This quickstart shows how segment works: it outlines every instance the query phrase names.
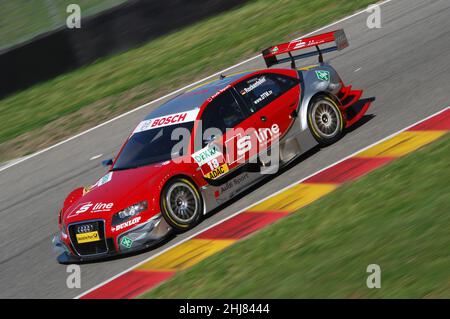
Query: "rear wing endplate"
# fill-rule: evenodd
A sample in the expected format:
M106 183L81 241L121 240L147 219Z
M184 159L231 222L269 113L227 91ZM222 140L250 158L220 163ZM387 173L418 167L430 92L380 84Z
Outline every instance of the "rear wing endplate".
M262 54L266 63L267 67L271 67L272 65L279 64L291 61L292 68L296 68L295 63L296 60L307 58L313 56L319 56L319 62L323 64L323 54L326 53L341 50L349 46L349 44L345 33L343 29L338 30L314 36L285 43L270 47L262 51ZM292 52L309 48L315 47L316 51L309 52L293 56ZM329 47L322 49L318 46L328 43L334 42L334 46ZM284 58L278 58L278 56L283 54L288 54L288 57Z

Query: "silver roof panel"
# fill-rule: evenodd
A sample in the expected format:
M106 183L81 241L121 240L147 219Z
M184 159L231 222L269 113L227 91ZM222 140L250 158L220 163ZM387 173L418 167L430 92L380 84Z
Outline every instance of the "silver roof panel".
M205 84L192 90L183 93L175 97L157 108L147 115L146 120L171 114L189 111L200 107L206 100L217 92L244 76L252 72L244 72L242 73L236 74L220 79Z

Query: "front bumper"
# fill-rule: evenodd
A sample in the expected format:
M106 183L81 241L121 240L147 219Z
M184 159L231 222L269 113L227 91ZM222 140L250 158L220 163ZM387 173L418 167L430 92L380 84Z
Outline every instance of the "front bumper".
M80 263L107 259L129 254L153 247L168 238L172 232L171 227L167 224L162 216L159 214L157 218L153 218L144 223L137 225L137 226L118 235L113 238L106 238L106 242L108 247L107 252L93 255L81 255L72 247L68 247L69 244L62 240L61 239L61 233L56 234L52 240L54 249L59 255L56 260L62 264Z

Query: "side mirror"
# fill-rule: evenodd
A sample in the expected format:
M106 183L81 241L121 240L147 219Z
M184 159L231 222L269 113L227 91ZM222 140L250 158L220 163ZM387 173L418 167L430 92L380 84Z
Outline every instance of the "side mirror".
M107 167L112 166L113 164L113 159L106 159L108 160L103 160L102 162L102 166Z

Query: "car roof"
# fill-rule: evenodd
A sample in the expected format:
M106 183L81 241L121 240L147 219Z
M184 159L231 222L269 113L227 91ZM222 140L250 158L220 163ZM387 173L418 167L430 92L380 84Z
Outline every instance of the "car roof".
M253 73L253 70L230 75L207 83L183 93L163 104L147 115L145 119L146 120L171 114L184 112L200 108L203 103L210 97L219 91L241 78L249 74Z

